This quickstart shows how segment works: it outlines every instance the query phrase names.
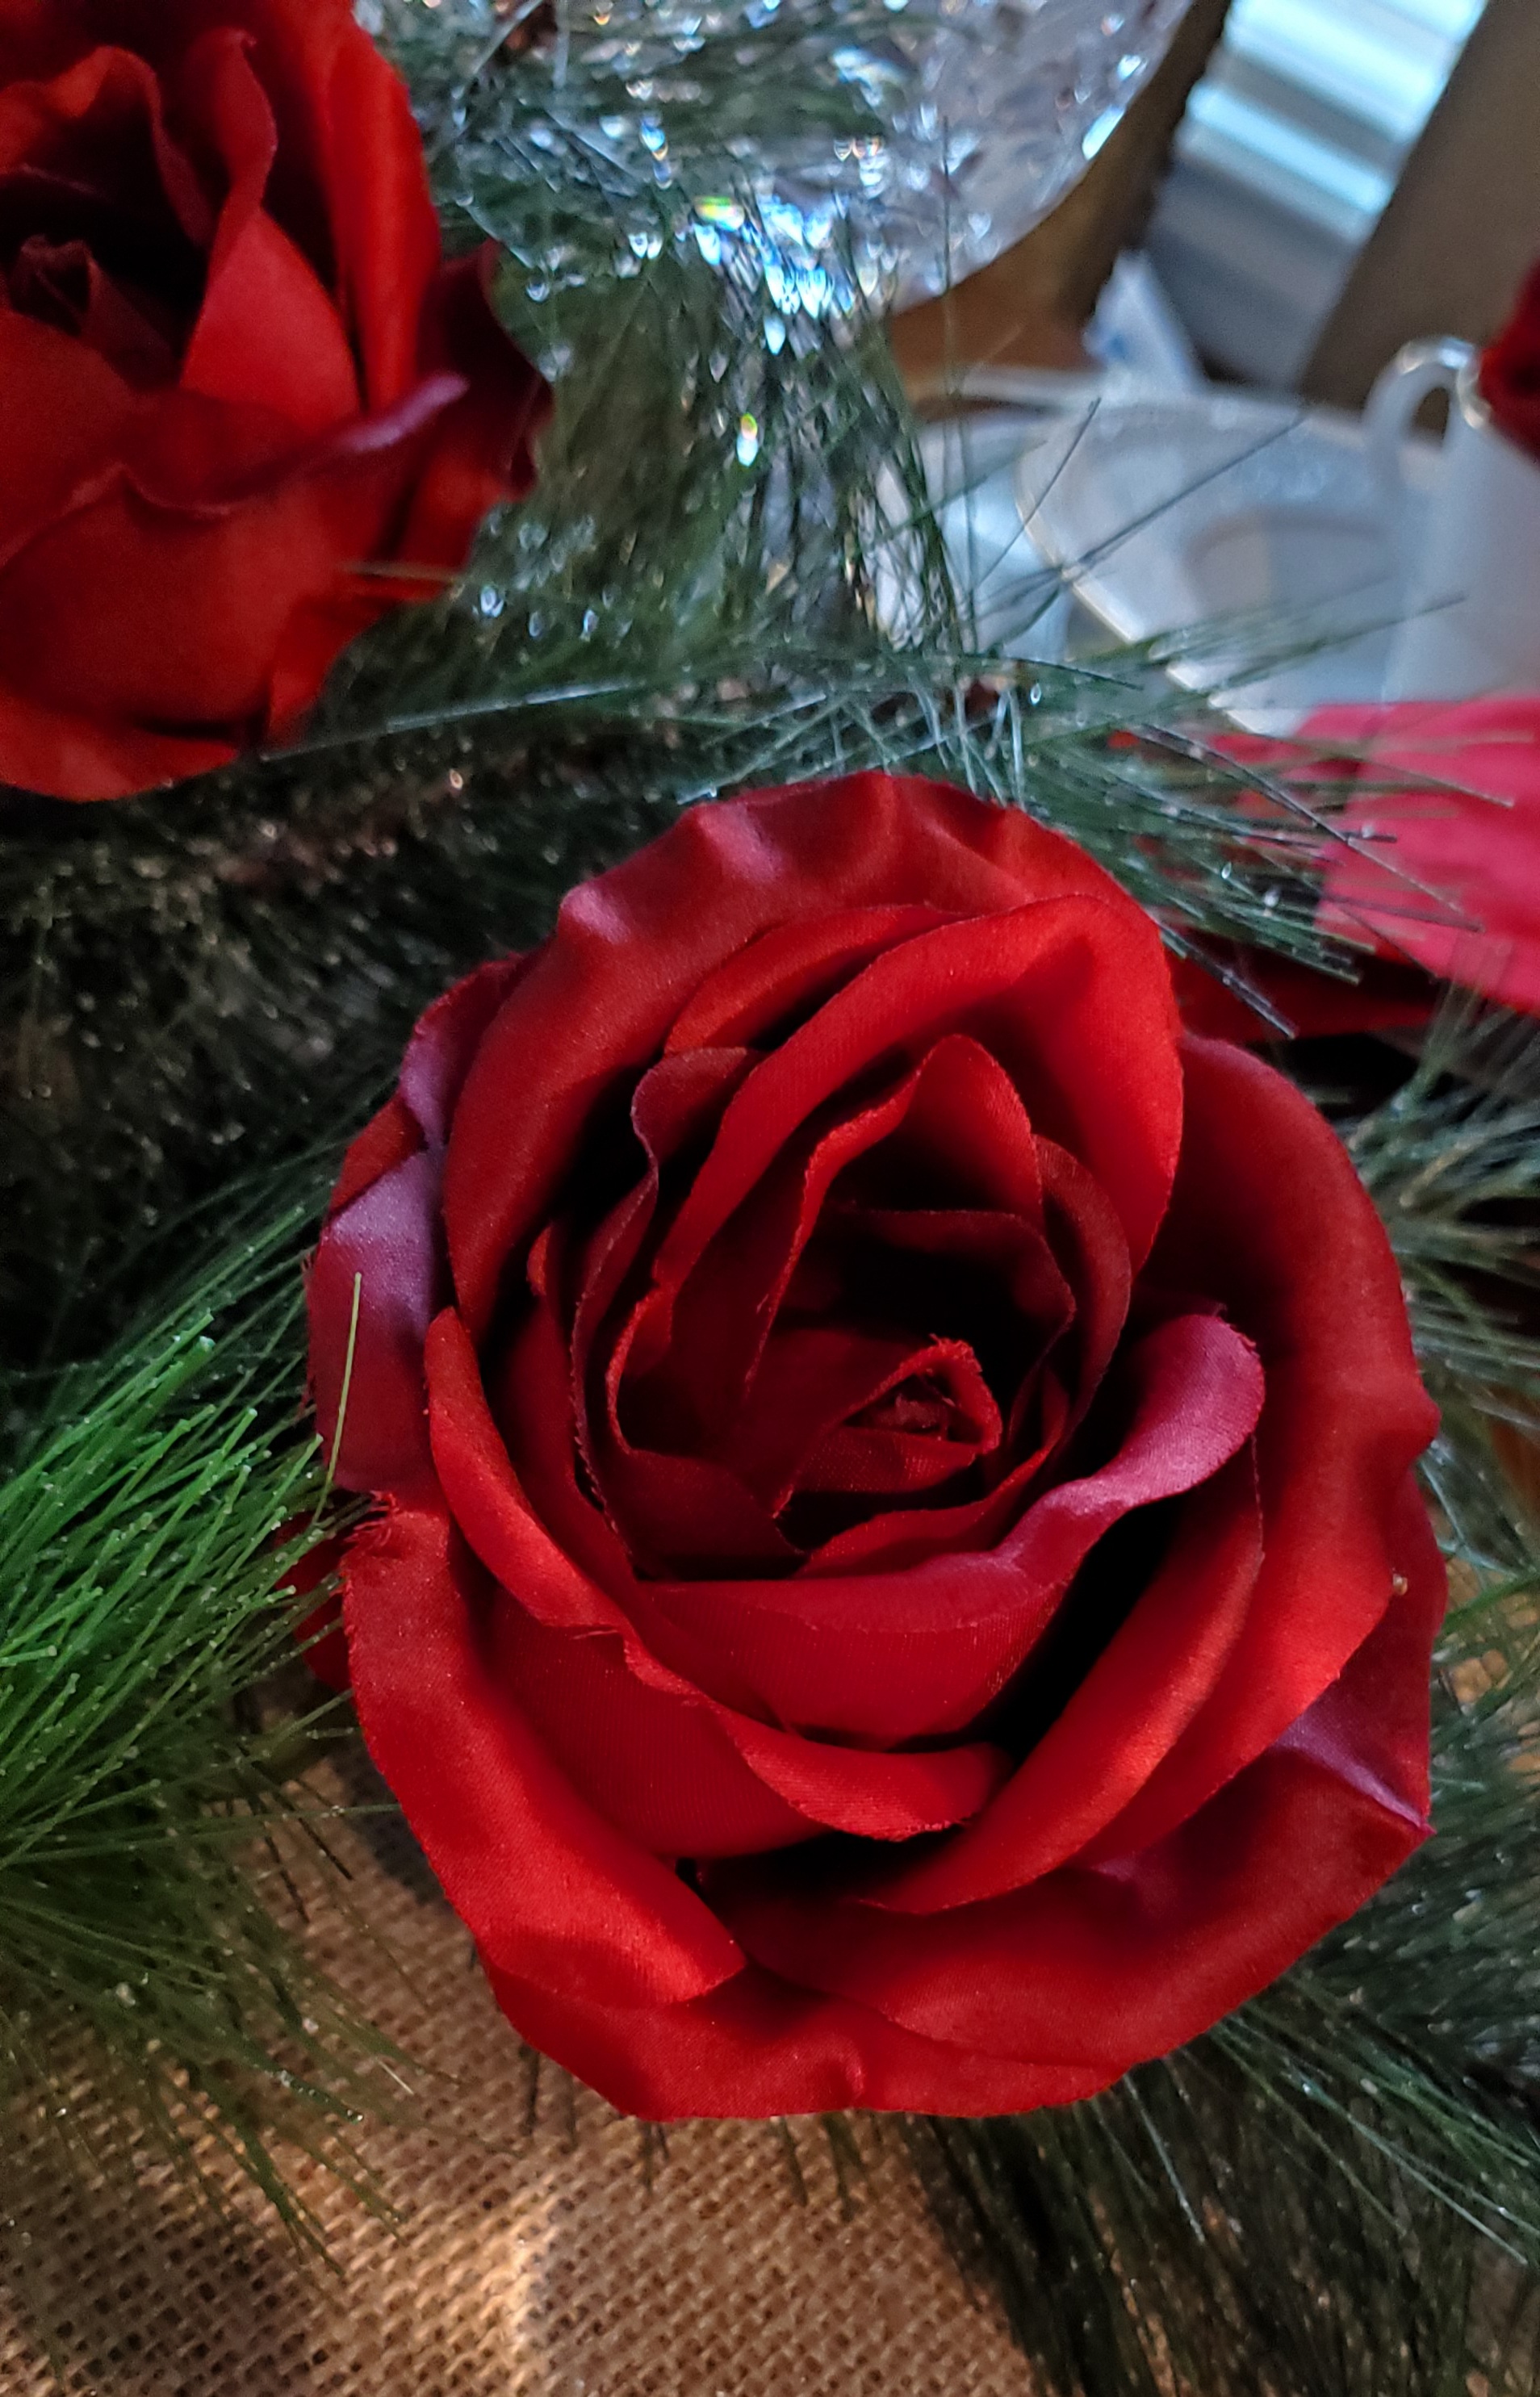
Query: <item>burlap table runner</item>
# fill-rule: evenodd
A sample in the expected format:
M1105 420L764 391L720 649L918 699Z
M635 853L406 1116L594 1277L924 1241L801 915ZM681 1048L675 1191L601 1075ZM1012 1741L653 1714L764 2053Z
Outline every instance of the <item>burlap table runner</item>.
M930 2220L896 2137L859 2125L860 2162L840 2169L818 2123L671 2125L663 2143L525 2052L493 2006L458 1923L395 1855L391 1870L351 1831L352 1900L382 1937L376 1953L322 1914L312 1935L375 2019L427 2068L414 2093L432 2128L367 2127L358 2144L398 2222L391 2230L301 2159L293 2177L326 2226L337 2272L301 2268L234 2178L224 2221L200 2209L164 2164L147 2168L136 2199L105 2185L87 2197L66 2187L52 2157L5 2192L33 2287L0 2310L0 2397L49 2397L59 2388L38 2323L50 2320L64 2389L80 2397L333 2397L343 2390L384 2397L1022 2397L1030 2377L996 2315L966 2289Z

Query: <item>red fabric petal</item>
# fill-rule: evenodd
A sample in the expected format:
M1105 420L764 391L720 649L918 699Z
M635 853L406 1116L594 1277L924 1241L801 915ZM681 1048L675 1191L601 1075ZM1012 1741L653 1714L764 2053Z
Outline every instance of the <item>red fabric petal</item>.
M650 1286L605 1357L591 1354L623 1255L628 1264L642 1225L636 1217L626 1249L614 1253L585 1288L573 1333L573 1361L587 1461L608 1506L633 1543L667 1571L700 1558L705 1570L725 1570L730 1561L790 1564L797 1554L735 1472L707 1457L669 1453L646 1440L645 1425L672 1417L685 1428L672 1448L714 1447L710 1427L730 1426L827 1188L844 1166L900 1119L915 1085L913 1076L895 1091L789 1152L743 1193L744 1202L724 1222L707 1211L682 1233L676 1214L650 1265ZM735 1050L720 1049L667 1057L639 1085L633 1120L651 1151L654 1139L637 1108L666 1078L702 1085L716 1105L725 1099L714 1156L736 1099L755 1079L754 1067ZM624 1419L636 1426L636 1440L626 1438L622 1405L627 1380L633 1395Z
M1108 1837L1140 1847L1163 1836L1271 1744L1330 1686L1384 1614L1403 1565L1399 1550L1407 1470L1435 1432L1438 1417L1419 1381L1397 1270L1381 1221L1333 1132L1292 1084L1244 1051L1192 1038L1186 1043L1187 1134L1171 1214L1152 1267L1180 1287L1204 1287L1257 1344L1267 1396L1256 1436L1265 1550L1254 1602L1212 1697Z
M1005 2061L913 2035L861 2005L797 1989L751 1965L709 1996L688 2005L652 2009L607 2007L555 1995L493 1969L489 1975L497 2001L522 2035L624 2110L651 2120L687 2117L766 2119L788 2113L857 2107L983 2115L1075 2101L1105 2084L1105 2072Z
M273 659L293 610L311 593L331 587L339 558L369 555L413 466L423 425L452 395L428 392L399 424L348 432L299 466L271 473L247 496L188 502L147 494L141 471L114 473L36 534L0 573L0 648L10 680L45 706L80 712L104 729L126 718L130 742L141 728L207 741L212 733L248 742L265 716ZM179 431L173 442L166 424L156 435L157 463L188 463L181 432L194 432L200 408L216 442L227 430L221 405L176 394ZM63 797L100 796L74 788L63 766L35 786Z
M671 1055L699 1047L770 1045L775 1036L809 1016L849 979L888 948L937 926L943 919L932 906L868 907L794 920L758 935L713 971L687 999L668 1035L664 1052Z
M421 1488L429 1470L422 1359L423 1338L444 1295L437 1217L441 1153L456 1099L480 1038L524 970L526 959L516 957L491 961L465 977L427 1010L410 1038L395 1093L348 1149L308 1279L312 1386L323 1440L333 1442L343 1380L348 1379L348 1416L336 1454L336 1475L344 1488L399 1494Z
M282 1545L308 1540L313 1543L289 1564L275 1587L279 1594L302 1600L329 1579L334 1583L324 1598L294 1626L293 1636L309 1670L335 1693L344 1692L351 1686L345 1638L342 1627L341 1573L348 1543L346 1534L314 1540L314 1521L295 1518L280 1528L275 1540Z
M0 481L0 577L16 548L70 502L76 489L112 465L135 420L140 405L136 395L108 361L66 333L0 307L0 385L6 392L6 455Z
M387 411L408 395L420 372L419 332L427 295L439 261L439 231L429 191L425 160L405 84L343 5L314 9L314 0L270 0L266 13L282 28L286 49L304 60L303 72L317 94L322 130L319 163L326 183L339 280L338 296L359 349L367 410Z
M1433 1648L1448 1601L1446 1571L1415 1478L1406 1475L1395 1506L1391 1539L1402 1570L1386 1614L1335 1682L1283 1734L1276 1747L1303 1755L1418 1831L1426 1829L1430 1797L1428 1686Z
M71 709L40 704L28 694L0 680L0 782L67 798L121 798L230 764L237 751L232 739L189 738L82 717Z
M707 1859L779 1849L831 1829L863 1840L902 1842L965 1822L984 1805L1010 1769L1001 1752L982 1742L933 1753L889 1755L823 1747L733 1715L681 1685L671 1691L633 1672L619 1642L550 1632L511 1598L493 1616L492 1667L590 1803L628 1836L657 1855Z
M779 1868L713 1868L711 1895L753 1945L756 1960L711 1994L683 2006L623 2010L557 1999L494 1969L493 1992L521 2031L621 2106L650 2117L773 2114L853 2105L968 2115L1021 2110L1090 2096L1136 2062L1182 2043L1267 1982L1369 1895L1419 1841L1415 1792L1426 1761L1426 1645L1432 1630L1434 1574L1408 1615L1373 1637L1319 1720L1265 1757L1163 1848L1091 1871L1071 1868L1014 1896L951 1910L924 1926L864 1906L794 1895L806 1864L793 1855ZM1409 1490L1408 1540L1427 1543L1426 1516ZM1386 1765L1408 1775L1401 1788L1374 1786Z
M686 2002L720 1984L739 1968L741 1953L706 1908L672 1871L619 1833L579 1796L487 1665L485 1579L439 1512L400 1508L355 1537L346 1567L344 1614L355 1703L371 1756L395 1791L447 1893L490 1964L539 1981L566 1995L630 2006Z
M504 1659L524 1656L542 1679L546 1726L556 1725L564 1748L594 1739L584 1708L598 1681L631 1761L620 1760L615 1801L627 1826L657 1825L655 1780L639 1778L639 1761L652 1750L648 1726L658 1721L658 1698L702 1711L765 1788L775 1792L803 1821L872 1839L905 1839L963 1820L978 1811L1003 1775L1004 1759L983 1742L936 1754L891 1756L853 1753L807 1743L719 1704L676 1674L647 1647L636 1624L646 1620L646 1601L633 1584L626 1611L556 1543L531 1509L491 1422L474 1354L459 1319L448 1311L435 1325L427 1346L434 1454L445 1493L470 1544L536 1627L526 1631L506 1611L499 1617ZM707 1812L695 1814L690 1854L718 1853L724 1828ZM741 1826L749 1799L740 1774L725 1790ZM613 1635L603 1666L590 1656L596 1632ZM615 1677L623 1667L638 1694L628 1699ZM688 1733L698 1758L708 1734L698 1727ZM609 1767L601 1765L594 1791L600 1805Z
M671 1662L705 1686L724 1671L757 1693L764 1707L781 1722L886 1745L955 1732L970 1724L1015 1671L1049 1622L1069 1581L1097 1540L1128 1511L1195 1487L1215 1473L1249 1438L1262 1404L1261 1373L1251 1349L1227 1325L1192 1317L1164 1324L1132 1351L1127 1369L1136 1396L1128 1430L1111 1462L1085 1480L1062 1484L1038 1501L994 1551L939 1556L906 1572L763 1583L710 1580L651 1584L649 1602L671 1628Z
M0 85L53 77L93 44L88 26L82 20L80 0L6 0L0 10Z
M429 288L421 332L421 372L449 372L462 381L463 395L446 415L413 495L395 555L407 563L459 570L479 521L493 506L526 497L535 479L533 446L550 413L549 387L502 328L491 304L490 287L501 255L490 243L478 252L444 268Z
M728 1106L713 1150L669 1228L655 1267L660 1280L676 1277L760 1181L777 1151L814 1109L879 1059L928 1048L949 1029L987 1023L986 1044L1014 1074L1033 1119L1067 1141L1119 1208L1136 1262L1144 1256L1163 1212L1181 1130L1180 1076L1172 1039L1175 1020L1168 979L1152 926L1092 900L1068 898L1027 905L1005 915L944 926L882 954L758 1066Z
M173 227L200 249L206 248L212 229L209 208L194 167L167 130L162 96L155 77L144 60L109 41L65 63L46 82L7 78L0 91L0 176L23 168L54 173L77 182L108 206L153 216L158 202L167 208Z
M448 1140L454 1111L481 1040L530 963L527 956L514 955L489 961L463 977L427 1009L417 1024L407 1047L397 1083L397 1093L429 1144L441 1148Z
M393 1169L416 1155L423 1145L422 1130L415 1115L395 1092L349 1145L328 1207L328 1218L339 1214L358 1196Z
M928 1489L996 1447L1001 1433L998 1413L970 1351L957 1341L924 1344L811 1327L773 1336L756 1379L751 1399L732 1427L723 1460L774 1514L797 1489L875 1493ZM847 1423L911 1380L934 1386L941 1421L925 1434Z
M681 1236L676 1214L650 1262L649 1287L619 1330L603 1367L608 1413L619 1424L623 1378L630 1380L631 1413L638 1423L663 1413L687 1428L677 1445L715 1446L742 1404L783 1300L832 1184L846 1166L902 1122L918 1078L913 1072L904 1082L827 1127L820 1123L793 1142L722 1218L706 1212ZM637 1087L638 1106L664 1078L710 1082L719 1118L755 1071L755 1057L732 1049L714 1049L668 1056ZM589 1282L574 1331L574 1365L581 1383L590 1376L590 1358L616 1279L613 1267ZM636 1117L638 1130L652 1148L647 1127Z
M753 1773L711 1708L685 1691L643 1682L630 1670L619 1640L553 1631L511 1596L500 1599L493 1613L489 1668L510 1690L552 1754L587 1801L628 1838L660 1857L717 1857L780 1848L817 1836L823 1826L798 1813Z
M279 139L271 106L251 67L248 42L235 29L221 26L193 46L179 75L182 102L219 154L229 186L214 235L203 303L181 366L182 389L270 409L305 434L316 434L358 414L358 385L346 331L314 268L262 206Z
M421 1496L434 1487L426 1423L422 1354L427 1331L445 1293L437 1219L439 1169L435 1157L422 1151L390 1168L328 1222L310 1267L306 1291L311 1330L310 1369L318 1428L343 1488Z
M1039 1225L1042 1220L1042 1186L1037 1140L1020 1091L997 1059L976 1038L952 1033L938 1040L922 1060L905 1111L886 1140L880 1160L883 1191L890 1203L964 1206L1002 1211Z
M156 388L175 380L177 355L152 302L129 297L129 288L105 273L84 239L59 242L40 234L28 236L13 255L8 277L12 308L23 320L43 319L103 360L136 391Z
M711 1900L748 1952L782 1978L852 1999L917 2034L1028 2065L1093 2069L1106 2080L1188 2041L1255 1993L1367 1898L1422 1841L1426 1826L1339 1774L1324 1756L1279 1747L1268 1752L1182 1828L1156 1846L1090 1869L1071 1866L1018 1893L931 1916L920 1936L913 1920L869 1907L801 1896L794 1886L797 1863L714 1867Z
M1019 1769L977 1821L918 1861L898 1861L864 1892L869 1903L916 1915L1005 1895L1068 1863L1116 1817L1167 1753L1210 1694L1239 1634L1252 1595L1263 1551L1253 1460L1244 1452L1185 1502L1172 1550L1129 1616Z
M475 1337L489 1318L505 1258L538 1229L599 1091L608 1078L649 1063L688 999L710 973L760 933L797 918L875 904L926 904L950 914L1011 909L1032 898L1091 891L1130 923L1129 942L1145 944L1147 920L1084 853L1020 815L938 785L868 774L825 787L806 787L691 810L660 840L570 895L527 984L478 1059L451 1147L446 1184L446 1220L457 1287ZM518 1090L521 1104L511 1118L507 1092Z

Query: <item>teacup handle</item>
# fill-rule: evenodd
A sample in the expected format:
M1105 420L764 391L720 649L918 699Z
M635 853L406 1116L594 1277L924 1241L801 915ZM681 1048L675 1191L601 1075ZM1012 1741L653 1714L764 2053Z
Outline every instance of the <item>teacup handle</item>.
M1478 355L1470 344L1447 336L1408 342L1381 372L1371 392L1363 414L1364 435L1372 464L1387 496L1399 497L1405 486L1402 445L1423 401L1435 390L1446 390L1453 400Z

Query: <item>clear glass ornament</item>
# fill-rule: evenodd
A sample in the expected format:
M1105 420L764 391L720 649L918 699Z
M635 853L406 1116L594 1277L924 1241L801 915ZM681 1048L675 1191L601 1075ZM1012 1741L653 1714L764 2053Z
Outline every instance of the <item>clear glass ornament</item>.
M838 41L829 40L829 0L752 0L716 7L683 0L579 0L569 20L574 37L604 52L640 107L634 131L666 174L671 155L688 175L691 107L710 99L690 70L738 38L745 84L742 133L721 122L721 147L739 169L739 194L700 197L703 246L761 248L770 279L781 276L789 311L838 312L861 293L903 302L937 292L986 262L1034 227L1076 181L1161 58L1188 0L849 0Z

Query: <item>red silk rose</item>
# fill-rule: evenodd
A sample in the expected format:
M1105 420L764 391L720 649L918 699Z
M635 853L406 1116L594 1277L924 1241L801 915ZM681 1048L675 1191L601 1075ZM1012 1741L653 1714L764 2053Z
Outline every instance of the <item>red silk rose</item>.
M392 1099L350 1151L310 1277L313 1385L328 1442L348 1373L340 1478L389 1502L345 1559L343 1620L362 1729L520 2032L624 2107L647 2115L758 2115L858 2105L975 2114L1077 2098L1197 2033L1275 1976L1396 1869L1426 1829L1428 1665L1444 1576L1410 1468L1433 1429L1384 1231L1337 1139L1292 1085L1243 1050L1182 1034L1156 928L1088 857L1023 817L937 785L871 776L695 809L657 842L570 895L542 948L473 973L422 1018Z
M1481 356L1479 387L1498 427L1521 448L1540 459L1540 268L1538 264L1527 280L1507 325Z
M387 609L461 565L484 511L528 489L543 386L489 312L484 259L444 269L422 150L403 85L340 0L0 0L0 372L7 434L0 454L0 779L69 799L112 798L227 762L240 748L294 728L344 642Z

